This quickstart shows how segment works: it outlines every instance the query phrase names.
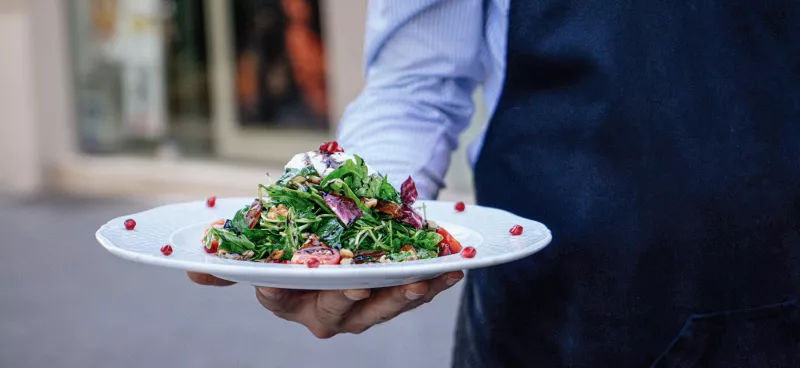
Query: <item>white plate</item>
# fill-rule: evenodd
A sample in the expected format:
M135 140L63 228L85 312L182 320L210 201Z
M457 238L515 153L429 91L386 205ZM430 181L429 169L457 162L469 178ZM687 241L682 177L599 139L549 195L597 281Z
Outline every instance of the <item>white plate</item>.
M459 254L438 258L389 264L325 265L312 269L302 265L272 264L224 259L205 253L200 240L203 232L210 222L222 218L231 218L238 210L252 202L253 197L239 198L218 198L215 208L208 208L204 201L200 201L167 205L142 212L113 219L101 227L96 234L98 241L111 253L126 259L147 264L208 273L224 279L254 285L298 289L352 289L394 286L430 279L446 272L492 266L516 260L530 255L544 248L551 240L551 233L543 224L496 209L469 205L464 212L455 212L453 202L419 201L416 205L426 204L428 219L435 221L446 229L464 246L473 246L477 252L475 258L465 259ZM524 233L513 237L508 231L515 223L524 227ZM133 231L125 230L124 221L131 217L138 223ZM175 251L169 256L161 255L160 248L169 243Z

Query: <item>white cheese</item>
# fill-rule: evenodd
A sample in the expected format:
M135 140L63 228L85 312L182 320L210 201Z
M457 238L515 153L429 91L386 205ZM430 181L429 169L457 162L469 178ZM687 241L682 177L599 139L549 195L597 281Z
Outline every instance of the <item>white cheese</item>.
M329 156L331 160L328 160L326 155L324 155L317 151L308 151L310 152L296 154L285 166L286 169L296 169L300 170L310 165L313 166L321 178L325 178L330 173L343 164L346 160L351 160L355 162L354 156L343 152L338 152ZM368 164L367 166L369 175L376 173ZM333 169L327 162L335 163Z

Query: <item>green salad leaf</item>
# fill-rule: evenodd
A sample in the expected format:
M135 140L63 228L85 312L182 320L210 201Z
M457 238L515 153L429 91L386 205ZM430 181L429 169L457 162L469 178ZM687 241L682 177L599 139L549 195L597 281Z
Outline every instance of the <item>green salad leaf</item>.
M385 254L387 260L397 262L438 257L440 244L443 238L434 228L418 228L396 217L391 207L403 206L404 217L408 211L419 216L414 209L403 204L400 192L389 183L387 176L376 173L370 174L369 168L360 156L355 155L351 158L330 166L335 167L323 179L311 164L299 170L295 168L288 169L272 184L258 186L258 198L253 204L255 211L262 210L252 230L246 214L254 215L248 204L235 212L224 228L211 228L203 242L210 248L212 239L219 239L219 248L236 255L252 250L254 255L249 259L267 261L274 253L279 260L291 260L295 252L303 246L326 246L352 253L367 252ZM415 192L413 181L407 180L409 188L403 188ZM333 156L324 156L326 160L331 160ZM408 251L408 246L413 247L414 251ZM343 210L348 210L346 217Z

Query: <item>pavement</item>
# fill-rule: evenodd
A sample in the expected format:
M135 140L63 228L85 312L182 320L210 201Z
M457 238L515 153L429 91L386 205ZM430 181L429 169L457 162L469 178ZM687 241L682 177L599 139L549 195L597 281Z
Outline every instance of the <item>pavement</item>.
M191 284L181 271L139 264L112 256L96 242L93 232L110 218L136 212L156 205L145 201L80 198L59 195L30 198L0 196L0 225L4 254L0 259L0 368L79 367L83 368L106 367L330 367L373 367L449 367L455 319L461 287L457 286L441 295L432 303L358 335L345 335L326 340L317 340L302 326L276 318L257 303L252 286L240 285L224 288L203 287Z

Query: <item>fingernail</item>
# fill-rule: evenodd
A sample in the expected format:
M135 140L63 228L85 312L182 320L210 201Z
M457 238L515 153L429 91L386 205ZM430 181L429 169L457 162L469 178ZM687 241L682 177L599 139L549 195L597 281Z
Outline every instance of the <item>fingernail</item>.
M413 301L414 300L420 299L423 295L424 294L418 294L413 292L409 290L406 290L404 294L406 299Z
M282 290L270 288L260 287L258 289L261 294L265 297L269 299L279 299L285 294Z
M462 278L453 278L449 277L446 279L446 283L448 286L452 286L459 282Z
M360 292L347 290L342 293L347 297L347 298L353 301L359 301L364 299L370 294L367 294L363 292Z

